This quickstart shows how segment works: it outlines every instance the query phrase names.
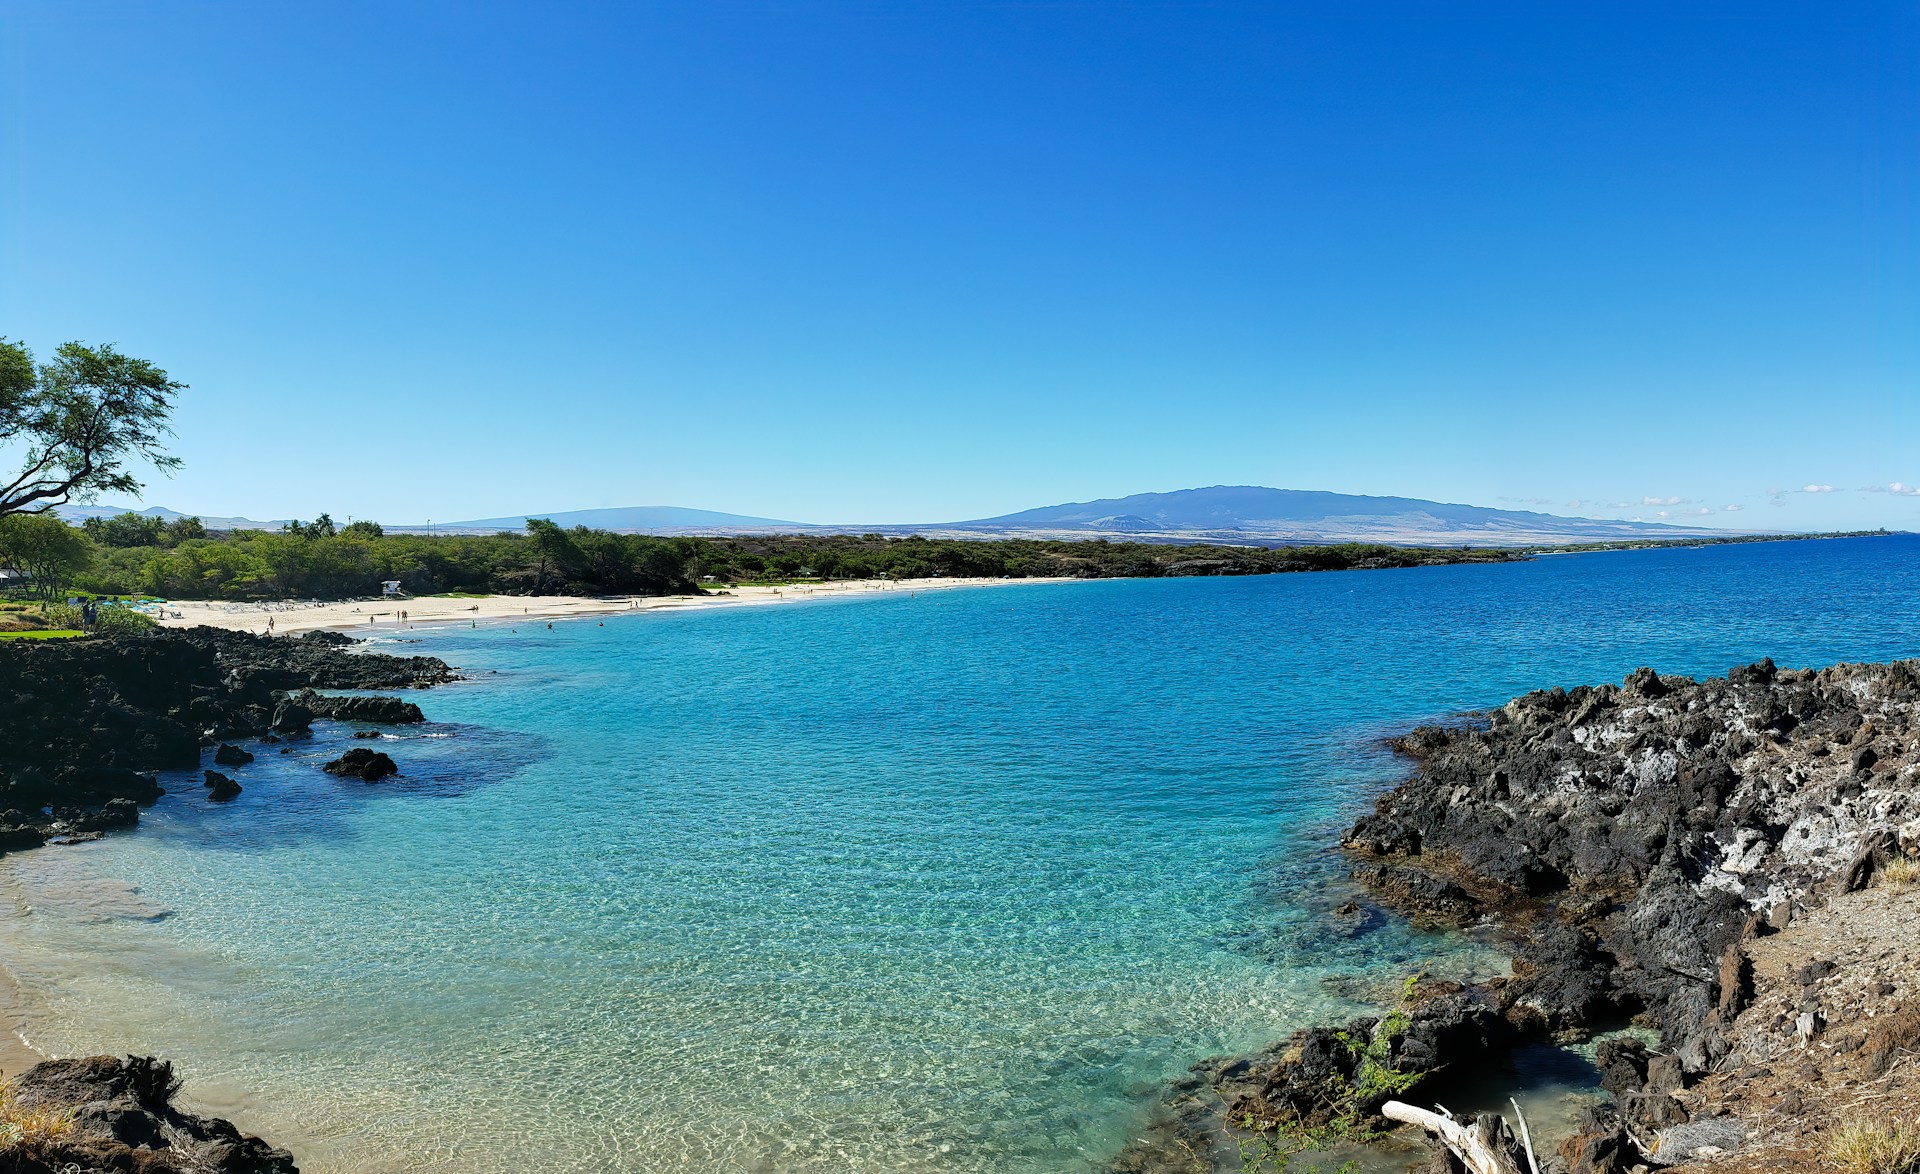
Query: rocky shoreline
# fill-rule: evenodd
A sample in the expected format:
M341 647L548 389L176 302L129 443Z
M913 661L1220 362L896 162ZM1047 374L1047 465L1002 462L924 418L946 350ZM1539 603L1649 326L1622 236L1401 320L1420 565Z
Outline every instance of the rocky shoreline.
M1608 1098L1541 1165L1542 1174L1617 1174L1701 1165L1735 1173L1815 1168L1826 1137L1847 1113L1913 1114L1920 1106L1920 850L1920 661L1784 671L1765 661L1699 682L1640 669L1621 685L1534 692L1461 724L1418 728L1395 743L1417 768L1342 838L1353 876L1376 907L1431 927L1492 929L1511 949L1512 976L1468 984L1419 978L1393 1013L1306 1029L1259 1055L1206 1062L1175 1092L1160 1123L1113 1165L1120 1171L1212 1170L1245 1139L1358 1125L1370 1133L1389 1099L1441 1104L1523 1047L1601 1038L1594 1054ZM153 772L249 762L233 739L298 740L317 718L393 723L423 720L418 706L397 697L329 696L316 690L414 689L455 679L444 661L363 653L355 640L325 632L292 639L199 629L49 645L0 645L0 852L127 827L162 793ZM0 1162L0 1169L292 1172L292 1157L223 1123L172 1109L171 1069L153 1059L97 1057L44 1062L15 1081L8 1113L50 1112L71 1122L41 1165ZM354 749L326 769L372 782L397 769L386 756ZM233 778L206 770L210 799L238 793ZM1658 1047L1617 1031L1631 1023ZM1439 1152L1431 1170L1462 1169Z
M231 740L254 739L270 744L309 737L312 721L322 718L389 724L423 721L419 706L392 696L327 696L316 690L420 689L456 679L449 666L435 658L362 653L360 642L331 632L278 638L207 628L28 645L0 643L0 853L90 838L139 823L139 812L164 794L154 771L198 769L210 749L215 766L241 768L255 757ZM0 1098L0 1174L125 1174L298 1174L291 1155L216 1118L199 1117L172 1105L177 1086L170 1064L152 1058L96 1056L41 1062L9 1082ZM328 773L374 782L397 771L387 755L356 748L326 766ZM203 773L208 798L221 802L240 794L240 784L219 770Z
M1399 1012L1305 1030L1257 1056L1205 1063L1173 1099L1162 1125L1118 1162L1118 1170L1207 1169L1232 1140L1322 1131L1342 1115L1371 1128L1388 1100L1443 1104L1464 1080L1494 1072L1520 1046L1592 1039L1607 1103L1594 1107L1557 1152L1540 1154L1542 1173L1609 1174L1710 1163L1716 1171L1812 1169L1840 1114L1908 1114L1920 1103L1920 969L1920 889L1907 892L1920 850L1920 661L1784 672L1767 660L1703 681L1638 670L1621 685L1532 692L1467 725L1421 727L1395 743L1417 769L1344 836L1355 877L1376 905L1431 927L1495 927L1512 950L1512 976L1474 984L1417 981ZM1657 1034L1657 1049L1615 1031L1631 1024ZM1463 1170L1456 1158L1437 1153L1431 1170Z
M316 632L295 639L198 628L130 636L31 644L0 643L0 851L36 847L50 838L93 835L138 823L138 811L163 793L152 772L198 768L205 750L215 748L214 765L240 765L251 756L225 742L254 737L270 742L304 737L317 717L397 724L424 720L418 706L395 697L329 697L314 690L418 689L454 679L453 671L437 658L392 656L358 651L362 643L340 634Z

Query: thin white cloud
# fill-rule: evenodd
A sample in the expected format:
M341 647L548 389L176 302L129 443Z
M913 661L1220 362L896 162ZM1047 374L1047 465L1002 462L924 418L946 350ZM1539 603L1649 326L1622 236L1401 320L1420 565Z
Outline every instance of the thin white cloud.
M1739 504L1729 504L1723 507L1724 511L1729 512L1736 512L1741 511L1744 507Z
M1700 515L1710 515L1713 511L1708 507L1700 507L1695 512Z
M1644 506L1670 506L1686 504L1686 500L1678 496L1661 497L1651 496L1644 496L1640 504Z
M1876 485L1863 487L1863 492L1886 493L1899 496L1909 496L1920 497L1920 486L1906 484L1896 481L1883 485Z
M1823 484L1808 484L1802 487L1801 492L1812 494L1823 494L1837 492L1834 486Z

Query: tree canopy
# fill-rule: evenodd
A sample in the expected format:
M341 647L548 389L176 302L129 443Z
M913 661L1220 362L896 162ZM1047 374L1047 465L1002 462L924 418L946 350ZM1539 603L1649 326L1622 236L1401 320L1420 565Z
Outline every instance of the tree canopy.
M39 514L17 514L0 518L0 566L27 575L29 591L38 598L49 602L57 600L76 574L92 563L92 549L82 532L53 517Z
M167 530L167 525L163 518L130 512L110 517L89 517L83 521L82 528L88 537L102 545L114 547L162 546Z
M41 514L73 501L90 500L101 492L136 493L143 487L128 463L142 460L165 473L180 463L163 448L174 396L186 387L149 362L122 354L110 345L92 346L76 341L60 345L52 362L39 365L26 345L0 337L0 452L18 460L18 472L1 471L0 496L0 515Z

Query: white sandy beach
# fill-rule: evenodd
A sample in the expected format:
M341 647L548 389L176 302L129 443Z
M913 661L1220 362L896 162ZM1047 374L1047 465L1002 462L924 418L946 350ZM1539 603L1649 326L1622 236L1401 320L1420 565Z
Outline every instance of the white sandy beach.
M592 597L495 595L459 598L433 596L329 602L301 601L234 602L212 601L171 601L159 621L166 627L208 626L265 633L271 618L274 634L322 630L385 630L432 625L602 616L636 611L788 604L879 593L918 593L959 588L1077 581L1063 578L980 578L853 580L774 587L733 587L696 596L640 596Z

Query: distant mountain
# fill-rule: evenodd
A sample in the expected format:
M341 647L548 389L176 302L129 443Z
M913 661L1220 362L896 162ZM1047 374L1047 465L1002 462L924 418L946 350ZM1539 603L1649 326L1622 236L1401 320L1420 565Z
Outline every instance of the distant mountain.
M435 529L521 530L530 518L546 518L564 527L580 526L619 531L669 532L678 531L803 531L813 529L805 524L705 510L670 506L637 506L555 512L436 524Z
M190 515L162 507L152 507L136 510L123 506L70 504L54 508L54 514L71 523L79 523L90 517L113 517L129 513L171 521L188 516L199 516L204 525L211 529L279 529L285 520L258 521L242 517L220 517L208 515Z
M1742 531L1672 524L1602 520L1411 499L1246 486L1216 486L1050 506L971 521L912 524L811 524L674 506L604 508L433 523L433 531L521 531L529 517L546 517L558 524L638 533L723 535L760 533L925 535L931 537L1013 537L1268 545L1362 541L1398 544L1506 546L1727 536ZM202 516L210 529L278 528L282 523ZM128 512L114 506L70 506L59 512L70 520ZM392 532L425 532L426 523L385 523ZM158 506L138 512L171 519L182 515Z
M1492 545L1707 536L1725 536L1729 530L1654 523L1600 520L1401 498L1244 486L1218 486L1051 506L927 529L1000 535L1067 536L1123 536L1165 540L1267 542L1292 541L1319 542L1356 540L1404 543L1470 543Z

